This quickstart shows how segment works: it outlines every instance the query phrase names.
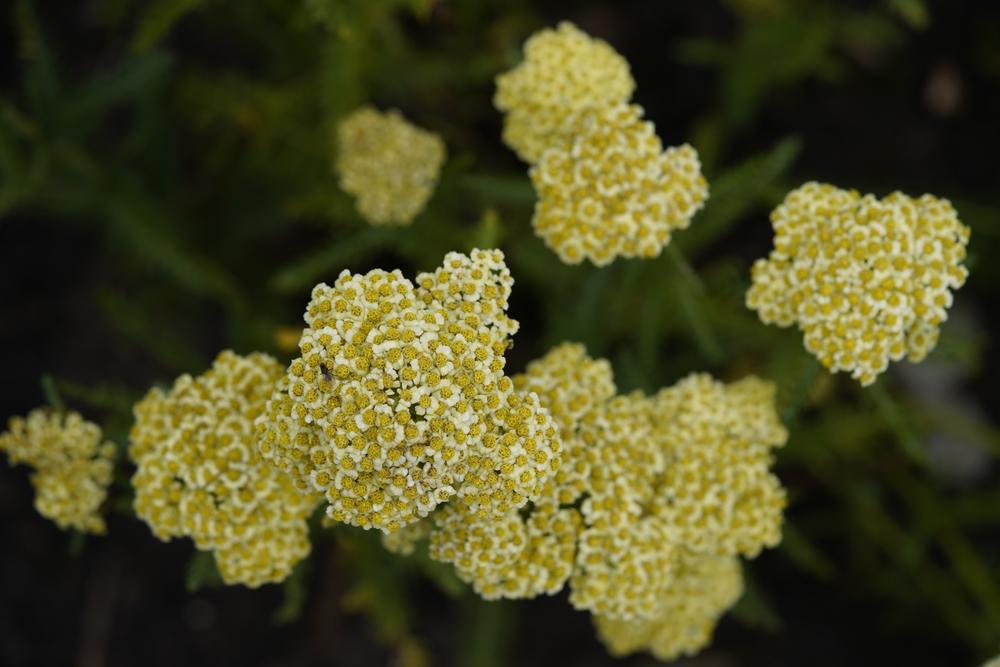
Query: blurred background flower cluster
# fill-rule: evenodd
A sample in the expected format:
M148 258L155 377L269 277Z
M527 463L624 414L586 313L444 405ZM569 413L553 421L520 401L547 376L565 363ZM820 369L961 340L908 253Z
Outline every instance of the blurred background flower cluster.
M774 469L790 495L781 545L744 566L746 591L695 665L974 665L1000 650L1000 375L993 335L998 329L1000 226L1000 7L968 0L727 0L723 2L464 0L84 0L13 0L0 8L0 339L4 355L1 419L47 402L80 411L119 446L105 538L64 533L33 511L33 490L23 469L0 467L0 664L197 664L612 665L588 618L558 598L484 603L421 549L406 559L383 551L376 533L312 525L314 552L280 587L223 587L210 557L183 540L161 545L134 516L124 450L135 404L152 384L167 387L177 374L204 372L220 349L269 352L286 363L293 355L310 289L346 269L399 268L408 275L434 268L448 251L501 247L515 280L509 314L522 324L506 366L513 375L561 341L582 342L591 356L610 359L619 389L653 392L697 370L730 381L751 373L777 382L779 412L790 434ZM496 75L517 64L527 36L564 19L605 40L627 59L639 84L633 97L666 145L695 146L711 191L706 204L657 260L619 259L606 268L565 265L530 229L535 194L524 163L501 141L502 116L493 106ZM753 261L771 249L769 214L788 191L812 179L883 196L894 190L948 198L971 230L968 284L958 291L936 348L921 366L898 363L866 390L845 375L831 376L804 349L799 331L766 326L743 304ZM367 104L391 110L443 138L448 157L435 192L410 226L370 226L335 175L337 125L347 114ZM652 664L641 654L621 663Z

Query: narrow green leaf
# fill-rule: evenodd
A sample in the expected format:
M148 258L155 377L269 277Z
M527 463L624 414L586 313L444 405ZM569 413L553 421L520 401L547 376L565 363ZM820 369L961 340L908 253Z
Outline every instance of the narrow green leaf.
M53 378L50 374L46 373L41 376L41 384L43 392L47 402L54 408L61 410L66 407L60 395Z
M159 44L176 23L187 14L197 9L203 4L204 0L155 0L147 5L139 21L138 27L132 39L132 49L136 52L146 51Z
M372 253L390 244L393 240L392 235L398 231L371 227L358 232L344 239L335 241L327 247L296 261L280 270L271 279L270 284L273 289L280 292L292 292L309 288L322 280L333 280L345 266L347 262Z
M879 380L867 388L866 393L877 408L885 423L895 435L898 443L905 454L914 462L922 466L927 466L929 462L928 454L922 442L903 411L886 390L884 380Z
M212 587L220 585L222 581L217 569L213 552L207 551L195 550L188 562L185 583L187 593L196 593L206 587Z
M283 583L283 600L281 604L272 615L272 623L276 625L286 625L300 619L308 599L308 578L310 567L310 559L305 559L297 564Z

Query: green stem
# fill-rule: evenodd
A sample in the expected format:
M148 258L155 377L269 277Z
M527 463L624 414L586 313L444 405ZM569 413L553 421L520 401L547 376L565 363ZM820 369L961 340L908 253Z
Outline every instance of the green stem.
M927 466L929 462L928 455L923 445L903 411L887 391L883 382L877 382L868 389L868 393L886 424L895 435L897 440L903 451L911 460L921 466Z

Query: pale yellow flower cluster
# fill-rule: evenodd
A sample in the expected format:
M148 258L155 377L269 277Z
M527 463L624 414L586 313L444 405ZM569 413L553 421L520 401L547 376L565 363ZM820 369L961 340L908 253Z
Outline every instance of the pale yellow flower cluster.
M213 551L220 574L226 583L241 583L251 587L283 580L310 550L307 519L320 499L296 487L291 478L263 461L255 448L253 424L283 374L281 366L268 355L257 353L242 357L224 350L208 371L197 377L181 376L167 392L154 387L134 408L136 421L132 429L130 455L138 467L132 481L136 492L135 510L158 538L191 537L199 549Z
M643 109L628 102L635 87L625 60L603 41L593 39L565 21L555 30L544 30L531 37L524 46L524 63L497 77L496 107L505 112L504 140L532 165L530 173L538 198L532 223L536 233L568 264L577 264L586 259L601 267L620 257L656 258L670 240L672 231L685 228L707 198L708 190L696 152L689 144L665 150L651 122L642 120Z
M753 377L726 386L703 375L693 375L649 398L639 393L617 395L608 362L590 359L579 344L562 344L513 379L517 390L535 392L557 421L564 447L562 465L533 504L500 520L480 521L447 509L434 515L435 527L430 536L430 556L455 565L459 576L485 598L520 598L557 593L568 581L572 605L593 612L604 637L616 652L649 649L658 654L692 652L707 642L718 616L735 601L741 588L737 555L753 556L779 540L784 493L770 469L772 448L783 443L787 435L775 412L773 385Z
M382 112L367 106L355 111L343 119L338 126L338 154L336 165L342 189L356 197L357 210L372 225L408 225L422 211L433 192L446 156L445 146L440 137L407 122L397 110Z
M771 449L785 444L788 435L774 411L775 388L772 384L752 376L728 385L716 381L706 374L695 374L658 393L654 400L656 438L663 444L667 459L661 488L654 503L654 513L672 526L678 540L688 549L698 553L755 557L763 548L776 546L781 538L782 513L786 505L786 495L779 481L770 471L773 460Z
M970 233L948 201L927 195L914 199L897 191L883 199L811 181L790 193L771 215L775 235L774 248L769 257L753 264L752 285L746 297L748 307L757 311L762 321L783 326L797 325L804 334L805 346L831 372L846 371L863 385L870 385L892 360L921 361L936 344L940 327L952 302L952 292L963 284L968 274L963 262Z
M16 417L9 419L8 430L0 435L0 451L6 452L11 464L25 464L35 468L30 480L35 489L35 507L41 515L53 521L62 529L74 529L84 533L102 534L106 532L106 526L99 510L105 499L112 477L115 446L111 441L101 442L101 430L97 425L85 420L76 412L63 413L36 408L26 418Z
M640 651L647 651L660 660L669 661L685 655L695 655L709 643L720 616L737 602L743 590L741 567L738 558L730 556L699 555L684 551L679 559L673 583L660 598L658 609L650 617L632 620L617 619L605 616L594 616L594 622L599 636L611 654L619 657Z
M655 258L670 241L672 231L685 228L706 199L708 192L696 151L689 145L664 150L651 122L642 120L642 109L636 105L621 104L601 108L581 118L571 150L553 149L546 151L530 173L538 198L533 219L535 232L568 264L578 264L585 258L599 266L607 265L617 257Z
M361 276L344 271L332 287L320 283L314 290L305 315L307 325L299 345L300 354L257 422L260 452L302 485L326 496L329 519L392 533L426 516L440 504L453 499L462 513L482 519L501 516L539 497L549 476L560 466L560 444L553 421L534 394L515 392L512 381L504 375L504 353L518 324L505 315L512 279L500 251L474 250L470 256L451 252L437 271L418 275L416 287L398 271L375 270Z
M532 35L523 45L524 59L521 64L497 77L494 105L505 114L503 140L527 162L535 163L547 148L555 146L567 149L572 145L577 117L588 110L624 102L630 99L635 87L627 61L603 40L592 38L571 23L563 21L554 30L546 29Z

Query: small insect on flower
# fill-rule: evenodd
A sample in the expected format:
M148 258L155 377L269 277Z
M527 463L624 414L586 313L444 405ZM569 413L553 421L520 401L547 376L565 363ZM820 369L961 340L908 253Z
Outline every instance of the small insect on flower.
M863 385L871 385L891 362L905 358L918 363L933 349L953 298L951 292L964 284L968 271L963 265L970 233L948 201L927 194L915 199L898 192L881 199L811 181L790 193L770 215L775 234L773 250L767 259L759 259L752 268L752 285L746 296L747 307L757 311L762 321L785 327L795 324L804 334L805 347L831 372L846 371Z
M422 211L433 192L446 155L445 146L440 137L407 122L397 110L382 112L366 106L355 111L343 119L338 127L336 168L342 189L356 197L358 211L371 225L408 225Z
M100 508L107 496L107 489L112 479L115 445L109 441L101 442L101 429L74 412L63 413L44 409L35 409L26 418L16 417L10 419L7 432L0 434L0 451L6 452L11 464L23 463L35 469L30 479L35 489L35 507L41 515L53 521L62 529L74 529L85 533L102 534L106 532L106 524L100 514Z
M244 357L223 350L208 371L197 377L181 376L167 392L154 387L134 408L136 421L131 432L130 455L138 467L132 481L136 491L135 510L158 538L191 537L199 549L213 551L220 574L226 583L239 583L252 587L284 580L310 550L306 520L320 499L304 488L297 488L291 478L262 460L255 447L253 421L261 412L283 373L278 361L259 352Z

